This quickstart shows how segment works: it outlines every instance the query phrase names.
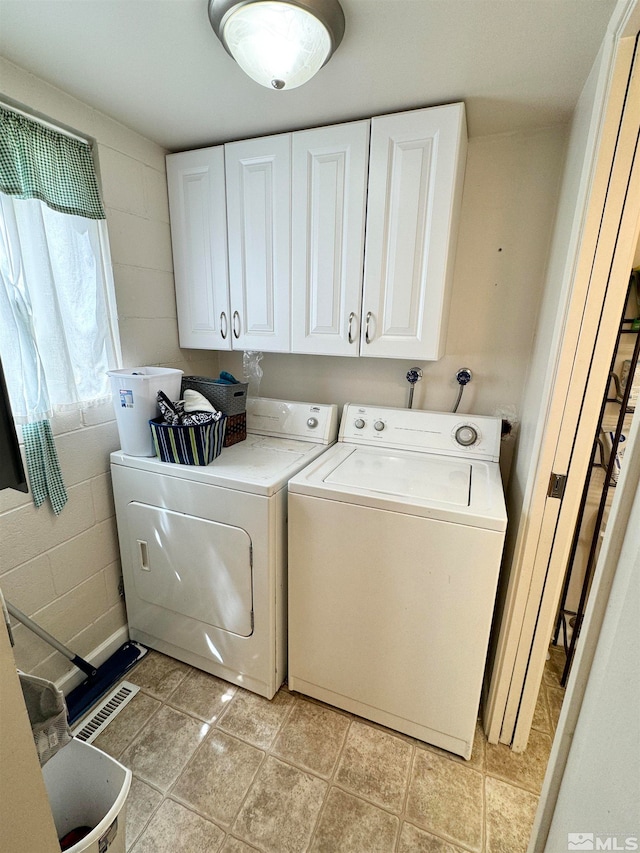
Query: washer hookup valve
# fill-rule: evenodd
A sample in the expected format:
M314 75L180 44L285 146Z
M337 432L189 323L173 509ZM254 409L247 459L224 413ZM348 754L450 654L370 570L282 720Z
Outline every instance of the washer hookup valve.
M410 384L409 398L407 407L410 409L412 408L414 388L416 383L422 379L423 375L422 369L418 367L414 367L407 372L406 379Z

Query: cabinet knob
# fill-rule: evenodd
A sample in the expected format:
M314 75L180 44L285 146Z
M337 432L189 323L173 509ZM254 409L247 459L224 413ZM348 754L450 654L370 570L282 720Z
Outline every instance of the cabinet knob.
M226 340L228 332L228 323L226 314L223 310L220 315L220 333L223 340Z
M240 319L238 311L234 311L232 316L233 318L233 334L235 339L238 339L240 335Z

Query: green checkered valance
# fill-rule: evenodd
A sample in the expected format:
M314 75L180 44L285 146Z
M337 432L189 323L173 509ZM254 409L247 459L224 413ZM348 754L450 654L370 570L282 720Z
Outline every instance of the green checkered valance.
M87 144L57 132L10 110L0 107L0 192L23 199L35 197L57 212L77 215L93 219L106 219L100 196L90 149Z

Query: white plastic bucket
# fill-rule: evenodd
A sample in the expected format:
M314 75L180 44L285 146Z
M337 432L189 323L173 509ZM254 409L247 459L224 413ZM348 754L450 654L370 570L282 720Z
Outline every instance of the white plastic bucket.
M60 839L77 827L88 826L92 828L88 834L67 849L68 853L125 853L125 830L126 800L130 787L132 775L130 770L100 750L87 743L73 739L46 763L42 770L57 833Z
M155 456L155 451L148 421L159 415L156 398L159 390L163 391L171 401L179 400L183 371L176 369L144 366L146 367L131 368L108 371L111 383L113 402L118 428L122 452L134 456Z

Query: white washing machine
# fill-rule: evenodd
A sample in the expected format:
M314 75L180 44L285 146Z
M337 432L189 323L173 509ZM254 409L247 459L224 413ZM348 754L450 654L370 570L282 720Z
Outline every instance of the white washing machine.
M472 748L507 520L499 464L501 421L495 418L346 404L337 444L289 481L289 688L469 758Z
M119 450L110 456L130 636L141 643L271 699L286 677L286 631L287 483L290 477L326 450L337 437L337 407L257 398L247 400L247 439L225 449L208 467L166 463L154 458L128 456Z

